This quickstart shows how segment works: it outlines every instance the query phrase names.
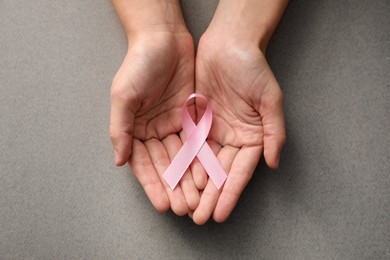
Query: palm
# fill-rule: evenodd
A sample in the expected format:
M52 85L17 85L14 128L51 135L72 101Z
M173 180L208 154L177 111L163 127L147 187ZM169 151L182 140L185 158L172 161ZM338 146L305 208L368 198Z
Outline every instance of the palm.
M261 117L255 107L260 99L261 92L256 81L261 80L267 72L260 55L260 51L254 56L250 56L246 52L244 57L241 53L232 53L228 56L219 57L215 59L205 50L201 49L198 54L197 73L197 88L196 90L208 96L211 100L213 108L214 124L208 139L213 140L223 146L228 145L236 147L251 146L262 146L263 132Z
M123 78L125 91L130 92L121 96L132 96L134 100L131 100L135 116L134 129L133 137L143 141L156 138L161 140L170 134L175 134L181 129L180 118L180 109L183 102L193 91L193 67L194 62L193 51L191 43L191 39L186 37L182 39L181 45L168 41L163 40L165 44L149 40L139 43L135 46L129 48L129 52L117 76Z
M148 96L141 103L140 107L135 116L135 121L134 138L144 141L155 138L161 140L172 134L175 134L181 130L181 122L180 118L181 112L181 107L185 100L193 91L193 78L190 63L181 68L172 75L172 82L168 83L165 89L151 90ZM191 75L187 73L191 71Z
M231 45L224 43L218 47L217 52L215 41L202 40L199 46L196 67L196 91L208 96L213 108L213 125L208 139L217 154L219 160L228 174L228 178L221 192L217 190L210 181L205 188L198 208L193 215L196 222L203 223L214 212L214 220L221 221L226 219L234 207L242 191L250 179L263 150L264 142L277 135L284 136L284 127L275 127L273 119L268 119L276 110L280 110L281 92L271 71L261 51L256 47Z

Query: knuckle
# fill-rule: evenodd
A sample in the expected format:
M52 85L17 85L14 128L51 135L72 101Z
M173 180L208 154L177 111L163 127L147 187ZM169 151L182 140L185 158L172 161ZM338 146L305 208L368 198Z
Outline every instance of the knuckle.
M130 134L130 131L119 131L115 129L110 127L109 134L110 138L117 139L123 135L127 135Z
M113 130L110 129L109 134L109 136L111 140L113 143L117 140L118 140L119 136L117 132Z
M128 95L126 87L122 84L114 84L116 85L112 85L111 92L111 98L114 99L125 99Z

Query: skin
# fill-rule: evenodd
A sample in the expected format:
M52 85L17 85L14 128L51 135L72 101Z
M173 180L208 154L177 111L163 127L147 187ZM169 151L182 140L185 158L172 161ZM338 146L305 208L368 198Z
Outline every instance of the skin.
M283 96L279 86L266 60L264 55L267 44L287 3L286 1L245 1L221 0L210 26L200 40L196 61L196 91L204 94L209 98L213 109L214 122L208 140L212 142L218 158L228 175L227 179L222 189L218 190L209 179L205 187L197 186L200 191L204 188L199 205L195 211L190 213L195 223L204 224L212 216L215 221L222 222L226 220L234 208L243 190L251 178L254 170L263 153L268 166L272 168L278 168L280 153L286 138L283 111ZM199 170L193 174L207 176Z
M181 146L182 142L177 134L181 131L181 107L185 100L194 90L194 50L193 41L185 26L178 3L174 1L164 3L157 1L150 1L149 5L143 1L113 1L115 7L128 35L128 51L124 61L113 80L111 91L110 137L114 147L115 161L118 166L124 165L128 161L134 174L144 189L153 206L160 212L166 211L170 208L178 215L185 215L189 209L195 209L199 201L199 193L194 183L190 171L186 172L181 181L179 187L172 191L162 179L162 175ZM168 15L160 17L154 13ZM152 21L148 19L142 20L152 16ZM132 10L140 10L133 14Z
M264 56L267 44L288 2L283 0L221 0L210 26L200 40L195 63L193 41L184 23L178 1L137 0L114 0L113 3L128 35L128 53L112 84L110 134L114 149L116 165L123 165L128 161L133 172L141 184L154 207L159 211L165 211L170 208L178 215L190 214L196 224L204 224L211 217L218 222L224 222L233 210L243 190L249 181L262 154L270 168L278 167L281 150L286 138L284 124L282 92ZM228 177L223 187L218 191L196 159L173 192L163 180L162 175L186 139L182 132L180 119L181 107L187 97L195 91L201 93L208 97L213 108L213 125L207 141L227 173ZM199 119L204 109L204 103L198 102L188 108L195 120Z

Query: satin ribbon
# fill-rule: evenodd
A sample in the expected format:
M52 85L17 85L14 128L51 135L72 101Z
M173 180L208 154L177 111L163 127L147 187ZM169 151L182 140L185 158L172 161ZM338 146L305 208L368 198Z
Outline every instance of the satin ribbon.
M194 93L189 96L183 106L182 113L182 125L184 133L187 139L165 172L163 176L166 181L172 190L174 189L195 157L197 157L212 181L218 189L222 186L227 177L225 172L206 140L211 128L212 120L212 109L210 104L205 96L198 93ZM188 111L187 103L195 97L204 99L208 103L204 115L196 126Z

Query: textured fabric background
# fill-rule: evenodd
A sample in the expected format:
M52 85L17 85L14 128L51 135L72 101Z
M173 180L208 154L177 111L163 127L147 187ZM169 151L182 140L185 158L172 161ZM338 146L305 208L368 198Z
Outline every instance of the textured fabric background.
M198 227L187 217L177 217L170 212L163 214L156 213L128 167L116 168L113 164L113 156L108 136L109 116L109 90L111 81L126 52L126 37L109 1L83 0L37 0L33 1L0 0L0 259L319 259L390 259L390 115L390 4L389 0L331 1L292 0L270 44L267 56L284 92L288 140L282 154L280 170L270 171L262 160L229 220L223 224L210 223ZM212 16L218 1L181 1L187 23L197 42Z

